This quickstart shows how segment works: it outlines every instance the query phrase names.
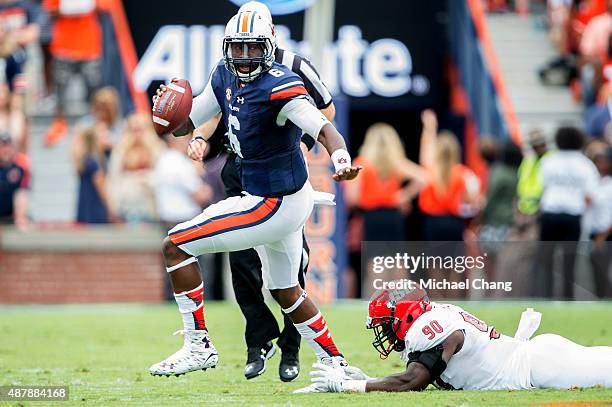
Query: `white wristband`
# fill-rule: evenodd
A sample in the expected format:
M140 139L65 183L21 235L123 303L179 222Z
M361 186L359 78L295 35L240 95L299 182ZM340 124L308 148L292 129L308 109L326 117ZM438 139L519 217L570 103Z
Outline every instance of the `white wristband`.
M343 383L343 392L354 392L365 393L366 391L366 386L367 380L344 380Z
M351 158L349 152L344 149L337 149L332 153L331 158L336 172L340 170L351 166Z

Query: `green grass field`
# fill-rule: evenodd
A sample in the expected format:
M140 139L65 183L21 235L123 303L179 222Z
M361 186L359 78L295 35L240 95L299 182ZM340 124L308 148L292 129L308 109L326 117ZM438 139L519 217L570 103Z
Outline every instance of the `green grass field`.
M40 307L0 307L0 385L68 385L70 389L70 402L45 403L55 405L143 406L180 405L309 406L328 405L372 406L413 405L437 406L518 405L612 405L612 389L580 389L565 391L546 391L446 392L433 389L420 393L390 394L379 393L359 394L325 394L293 395L291 391L308 384L309 368L315 359L306 345L301 350L302 372L298 380L288 384L280 382L277 372L279 356L272 357L265 375L247 382L242 374L246 355L242 334L244 323L237 306L226 303L206 303L207 323L220 354L220 365L215 369L195 372L178 378L150 377L147 367L177 350L183 337L170 335L182 326L175 305L103 305ZM544 303L535 305L544 315L540 332L555 332L586 345L612 345L612 303ZM404 367L396 356L382 362L370 344L371 334L364 329L365 302L354 302L323 308L336 341L350 362L360 367L369 374L378 376L400 371ZM464 303L464 308L497 327L502 332L512 335L526 303ZM42 402L22 402L22 405L46 405Z

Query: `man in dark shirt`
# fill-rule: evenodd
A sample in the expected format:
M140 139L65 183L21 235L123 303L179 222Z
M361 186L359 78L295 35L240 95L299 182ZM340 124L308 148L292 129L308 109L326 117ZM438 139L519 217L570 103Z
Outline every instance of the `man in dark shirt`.
M2 132L0 135L0 223L7 224L13 223L20 227L24 227L27 223L27 210L28 196L27 192L29 187L30 178L28 170L22 165L16 163L16 155L13 141L10 134Z

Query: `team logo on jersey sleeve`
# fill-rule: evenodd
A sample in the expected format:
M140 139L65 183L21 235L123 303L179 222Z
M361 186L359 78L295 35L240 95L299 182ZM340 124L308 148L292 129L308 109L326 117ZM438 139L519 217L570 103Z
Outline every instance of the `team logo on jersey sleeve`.
M228 101L231 100L232 94L231 88L227 87L229 88L226 88L226 98Z

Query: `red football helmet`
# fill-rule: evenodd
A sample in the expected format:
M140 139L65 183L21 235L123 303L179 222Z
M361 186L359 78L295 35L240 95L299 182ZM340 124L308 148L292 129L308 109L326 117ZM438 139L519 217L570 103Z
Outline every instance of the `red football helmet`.
M369 303L369 315L366 324L366 328L373 329L375 338L372 344L384 360L394 350L400 352L404 350L406 333L415 320L425 312L431 309L430 301L425 290L421 288L411 289L379 290L374 293Z

